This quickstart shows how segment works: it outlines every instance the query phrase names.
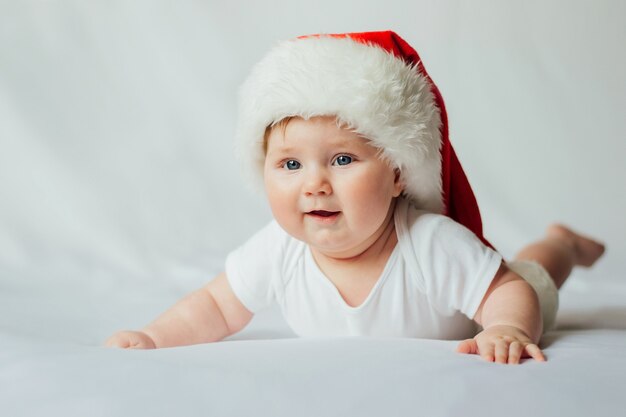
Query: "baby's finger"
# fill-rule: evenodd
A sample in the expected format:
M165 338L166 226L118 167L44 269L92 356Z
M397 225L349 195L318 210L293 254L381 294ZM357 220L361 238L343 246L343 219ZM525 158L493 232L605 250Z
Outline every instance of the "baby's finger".
M491 342L477 342L478 352L483 359L487 361L492 362L494 361L495 353L495 348L493 343Z
M509 354L508 363L511 364L519 364L523 351L523 347L521 343L517 341L513 341L509 346Z
M509 354L509 345L506 341L502 340L498 340L495 345L495 362L500 363L507 363L507 361Z
M478 350L475 339L467 339L465 340L460 342L458 346L457 347L457 352L461 353L470 354L474 354L478 353Z
M525 346L525 350L528 354L531 357L538 361L545 361L545 358L540 348L535 344L529 344Z
M124 349L129 347L129 341L126 339L116 338L112 338L114 339L109 339L106 343L106 347L116 348L120 348Z

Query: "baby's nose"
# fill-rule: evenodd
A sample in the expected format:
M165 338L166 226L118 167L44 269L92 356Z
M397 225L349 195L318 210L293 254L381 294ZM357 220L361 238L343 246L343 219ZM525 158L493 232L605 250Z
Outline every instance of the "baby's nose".
M328 195L332 193L332 187L330 182L328 178L325 174L322 169L315 169L308 173L304 187L304 191L305 195Z

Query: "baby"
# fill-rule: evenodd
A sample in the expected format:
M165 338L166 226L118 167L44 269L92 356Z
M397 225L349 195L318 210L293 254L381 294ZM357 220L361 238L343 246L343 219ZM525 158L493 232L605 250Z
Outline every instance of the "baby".
M120 331L108 339L106 345L125 348L156 348L218 341L243 329L257 311L278 303L288 324L300 336L351 336L411 337L461 340L457 352L478 354L488 361L516 364L523 357L546 360L538 345L542 333L553 325L558 305L558 290L576 265L591 266L602 254L605 246L559 225L550 226L544 239L524 248L512 262L505 262L482 235L480 215L471 189L449 141L445 108L440 93L427 74L416 52L393 31L304 37L278 44L254 69L242 87L238 130L239 152L253 179L262 179L274 220L226 258L225 272L183 299L141 331Z

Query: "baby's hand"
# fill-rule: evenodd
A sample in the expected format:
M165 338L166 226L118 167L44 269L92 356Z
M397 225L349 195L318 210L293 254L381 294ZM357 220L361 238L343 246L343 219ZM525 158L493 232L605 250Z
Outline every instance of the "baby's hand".
M469 354L480 354L486 361L501 363L518 364L521 357L531 357L538 361L545 361L545 357L539 347L522 331L514 326L502 325L495 325L485 329L473 338L462 341L457 348L457 352Z
M152 338L145 333L137 331L121 331L116 333L105 342L105 346L109 347L113 347L135 349L155 349L156 346Z

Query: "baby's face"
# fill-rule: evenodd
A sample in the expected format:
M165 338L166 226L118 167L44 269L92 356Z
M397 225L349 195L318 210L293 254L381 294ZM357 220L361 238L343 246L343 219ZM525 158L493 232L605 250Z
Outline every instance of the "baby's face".
M333 117L316 117L308 120L297 118L291 120L284 131L280 128L273 129L268 138L267 151L264 169L264 178L267 196L275 219L289 234L327 255L338 257L351 257L361 253L376 241L389 221L393 221L391 213L393 198L399 196L403 188L398 176L389 164L378 157L378 150L354 132L338 127Z

